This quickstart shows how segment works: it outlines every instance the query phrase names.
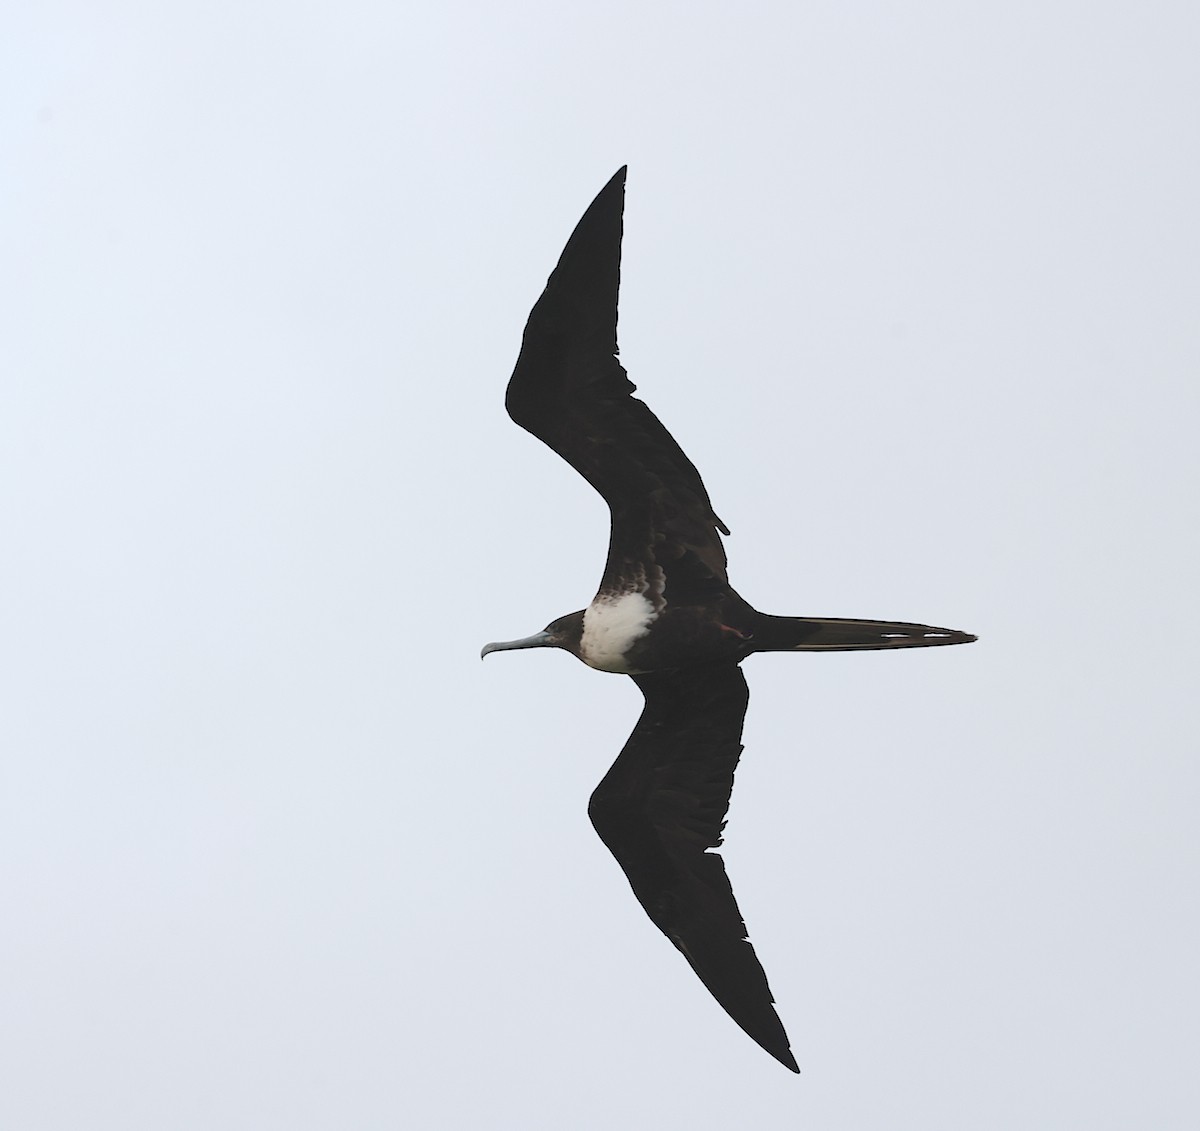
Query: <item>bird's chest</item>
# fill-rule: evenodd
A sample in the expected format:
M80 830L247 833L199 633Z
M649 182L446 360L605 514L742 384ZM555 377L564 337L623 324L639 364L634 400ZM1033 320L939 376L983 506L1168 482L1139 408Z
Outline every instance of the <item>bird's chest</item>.
M622 674L636 674L645 670L632 663L630 656L638 642L647 636L658 614L652 602L640 593L632 592L619 596L599 595L584 613L579 655L587 665L600 670Z
M739 611L706 607L662 605L659 609L646 597L636 592L618 597L598 597L585 612L580 647L580 657L592 668L631 676L723 660L739 661L749 654L750 634L726 622L726 614Z

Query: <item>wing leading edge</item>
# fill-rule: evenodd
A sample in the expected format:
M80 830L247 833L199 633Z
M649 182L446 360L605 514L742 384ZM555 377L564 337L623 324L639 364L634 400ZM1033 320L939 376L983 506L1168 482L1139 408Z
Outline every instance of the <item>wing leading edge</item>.
M625 747L592 796L588 812L599 835L619 863L648 916L679 949L716 1000L754 1041L792 1071L799 1072L762 968L751 945L720 855L708 850L719 846L735 770L742 748L740 740L749 695L745 679L738 665L723 663L632 677L645 695L645 708Z

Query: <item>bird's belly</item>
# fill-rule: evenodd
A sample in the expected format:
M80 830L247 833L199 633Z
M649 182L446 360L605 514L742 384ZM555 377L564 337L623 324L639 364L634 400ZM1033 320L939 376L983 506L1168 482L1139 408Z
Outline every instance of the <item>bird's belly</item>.
M650 600L640 593L632 592L617 596L598 596L584 613L582 634L580 644L580 656L586 664L596 669L621 674L637 674L641 670L629 662L628 656L634 644L648 633L658 614Z

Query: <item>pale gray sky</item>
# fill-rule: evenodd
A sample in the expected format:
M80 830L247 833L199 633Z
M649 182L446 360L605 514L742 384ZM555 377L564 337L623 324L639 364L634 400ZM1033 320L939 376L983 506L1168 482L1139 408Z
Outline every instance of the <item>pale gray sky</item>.
M1200 1119L1200 752L1196 738L1197 376L1200 371L1200 15L1186 3L608 5L75 3L13 9L0 50L0 690L0 1124L6 1131L667 1128L1191 1131ZM977 646L912 653L758 658L725 858L804 1074L794 1078L736 1030L641 911L586 818L586 799L630 731L641 701L633 685L547 651L477 659L482 642L526 634L589 600L602 567L607 512L583 481L503 415L503 394L527 315L578 216L617 166L629 162L621 354L641 392L695 460L725 521L734 584L768 612L915 619L979 632Z

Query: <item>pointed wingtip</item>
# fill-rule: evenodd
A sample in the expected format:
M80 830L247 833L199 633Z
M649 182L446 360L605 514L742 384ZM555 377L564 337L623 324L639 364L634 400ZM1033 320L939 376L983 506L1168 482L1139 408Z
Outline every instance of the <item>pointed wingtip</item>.
M773 1034L769 1029L764 1030L761 1026L752 1029L747 1027L743 1019L733 1018L748 1036L773 1058L790 1071L798 1075L801 1071L789 1044L787 1035L784 1030L776 1012L775 1019L778 1032Z
M627 176L628 166L623 164L613 175L596 196L593 206L599 201L603 200L612 194L620 194L623 198Z
M614 192L619 192L623 194L627 177L628 165L622 165L605 185L597 195L597 199L602 199L608 194Z
M782 1034L782 1041L774 1039L767 1039L763 1033L753 1033L741 1026L760 1047L790 1071L798 1075L801 1071L788 1043L786 1034Z

